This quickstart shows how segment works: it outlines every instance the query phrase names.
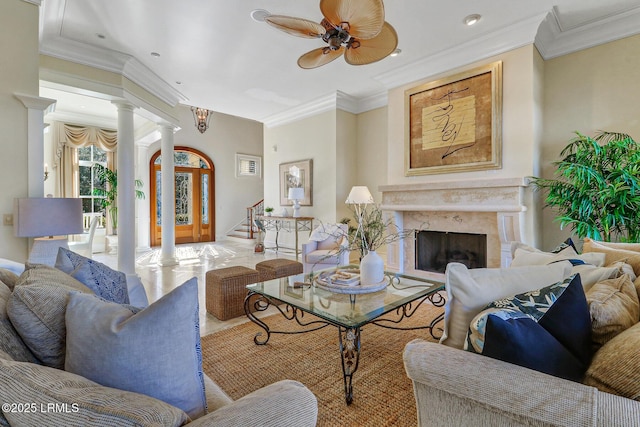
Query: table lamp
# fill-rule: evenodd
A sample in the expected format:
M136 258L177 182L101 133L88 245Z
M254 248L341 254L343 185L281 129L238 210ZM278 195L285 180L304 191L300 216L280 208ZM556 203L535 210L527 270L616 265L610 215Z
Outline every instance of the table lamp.
M365 212L366 205L374 203L373 198L367 186L353 186L345 202L347 204L354 205L355 215L358 222L355 236L360 235L361 241L361 251L363 255L369 250L368 249L364 233L363 216Z
M300 217L300 206L299 201L304 199L304 188L300 187L293 187L288 189L288 199L294 201L293 208L293 217Z
M52 198L24 198L14 199L14 234L18 237L35 237L28 261L32 263L39 263L54 266L59 247L68 248L67 235L72 234L79 234L83 232L82 211L82 200L78 198Z

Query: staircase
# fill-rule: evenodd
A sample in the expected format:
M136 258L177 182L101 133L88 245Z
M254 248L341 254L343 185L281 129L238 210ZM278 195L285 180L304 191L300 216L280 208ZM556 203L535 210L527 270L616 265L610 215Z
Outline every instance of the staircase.
M246 208L246 213L243 219L240 221L225 234L229 238L247 241L256 241L257 237L257 230L253 222L253 221L257 215L263 215L264 211L264 199L249 207Z

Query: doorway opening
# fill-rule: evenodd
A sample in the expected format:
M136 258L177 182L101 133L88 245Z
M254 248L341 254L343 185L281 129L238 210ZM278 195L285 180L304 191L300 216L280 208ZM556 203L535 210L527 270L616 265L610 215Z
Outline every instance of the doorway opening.
M204 153L190 147L176 146L174 150L175 184L175 243L179 244L215 241L214 178L214 164ZM161 246L162 219L161 152L157 151L152 157L150 163L150 210L151 223L150 238L151 246Z

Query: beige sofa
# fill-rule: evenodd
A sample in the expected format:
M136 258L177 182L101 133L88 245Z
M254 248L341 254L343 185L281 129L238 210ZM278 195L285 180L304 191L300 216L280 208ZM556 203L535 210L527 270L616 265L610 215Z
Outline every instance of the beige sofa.
M447 302L443 338L439 344L417 339L407 344L404 353L405 370L413 383L419 426L622 426L640 426L640 277L640 244L604 244L585 239L582 255L569 248L557 253L547 253L522 245L511 248L515 267L504 269L486 269L468 270L465 266L449 264L446 275ZM593 357L584 374L582 382L572 381L493 358L469 350L473 345L472 325L488 313L501 310L514 294L536 295L542 284L559 280L558 273L568 281L576 274L580 274L591 323L590 339L592 344ZM529 344L527 351L540 351L537 342ZM548 360L550 349L540 353ZM565 328L566 313L560 322ZM498 305L486 306L497 299ZM511 344L499 341L500 346ZM588 262L581 265L575 260Z
M39 266L28 270L19 277L7 270L0 268L0 398L2 405L0 416L0 426L106 426L178 426L186 424L196 426L315 426L317 418L317 402L315 396L301 383L286 380L269 385L233 402L206 374L199 386L201 396L203 384L207 409L197 417L188 415L184 410L149 395L105 386L68 370L70 337L66 335L67 343L66 362L59 359L65 355L65 309L68 330L71 301L75 298L87 297L96 299L96 304L104 303L92 295L91 290L65 273L51 267ZM147 355L141 359L136 352L129 360L139 360L140 369L144 368ZM145 310L132 308L130 314L138 315ZM86 319L86 327L93 327L93 319ZM34 324L25 324L27 318L32 318ZM98 353L107 353L107 348L100 348ZM179 387L175 382L168 388Z
M600 391L592 387L566 380L480 355L438 344L415 339L405 347L404 360L407 375L413 382L418 414L418 424L423 427L450 426L574 426L631 427L640 426L640 402Z

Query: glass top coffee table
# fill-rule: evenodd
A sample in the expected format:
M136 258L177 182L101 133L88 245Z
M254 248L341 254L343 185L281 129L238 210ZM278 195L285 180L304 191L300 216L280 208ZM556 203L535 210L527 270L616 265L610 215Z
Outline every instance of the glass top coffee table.
M446 303L442 292L444 283L390 272L385 273L385 285L379 291L359 293L363 290L355 286L350 290L343 286L332 287L333 284L324 280L328 275L337 271L352 272L358 266L348 266L309 274L302 274L261 282L247 286L248 294L244 303L245 312L249 319L263 329L267 336L260 332L253 338L256 345L265 345L273 334L290 334L310 332L329 326L337 327L339 335L339 351L341 355L346 404L352 403L353 397L352 378L358 367L360 352L360 340L361 328L365 325L371 324L387 328L404 330L415 329L428 329L434 338L440 338L434 332L436 324L443 320L443 313L436 317L428 325L409 327L401 327L402 320L411 317L426 300L439 307ZM265 311L272 304L286 319L297 322L300 327L297 331L279 331L271 329L264 321L255 316L253 312ZM316 316L304 318L304 312Z

